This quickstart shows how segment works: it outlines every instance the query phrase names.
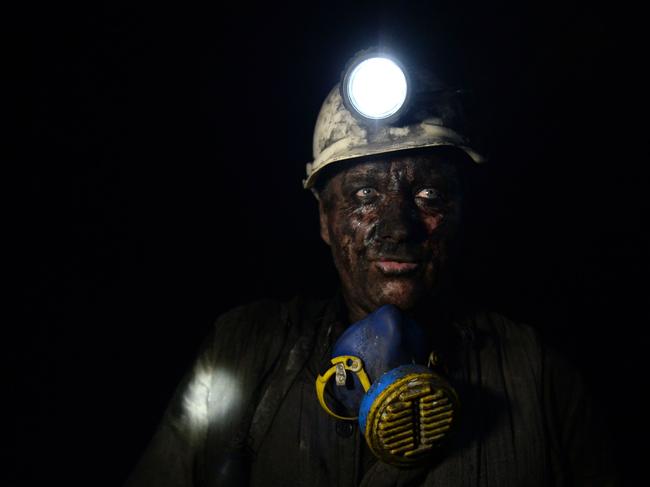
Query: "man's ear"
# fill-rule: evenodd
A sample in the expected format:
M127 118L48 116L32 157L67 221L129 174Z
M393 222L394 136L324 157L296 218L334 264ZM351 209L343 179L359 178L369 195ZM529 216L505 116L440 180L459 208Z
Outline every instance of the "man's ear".
M330 245L330 239L328 223L328 218L323 202L322 198L318 198L319 211L320 231L321 236L327 245Z

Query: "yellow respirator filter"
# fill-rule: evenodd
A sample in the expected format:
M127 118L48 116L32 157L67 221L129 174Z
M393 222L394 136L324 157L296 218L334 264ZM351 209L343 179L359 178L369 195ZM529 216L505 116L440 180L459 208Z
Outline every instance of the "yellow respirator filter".
M362 432L370 449L379 459L388 464L401 467L411 467L426 462L445 441L457 421L459 409L459 400L454 390L444 378L427 367L413 364L400 366L387 372L371 385L360 358L352 356L338 356L331 359L332 367L316 379L316 389L319 402L327 413L341 420L358 420ZM332 411L325 399L325 387L334 376L337 387L345 387L348 371L356 375L365 392L359 408L359 415L354 417L343 416Z

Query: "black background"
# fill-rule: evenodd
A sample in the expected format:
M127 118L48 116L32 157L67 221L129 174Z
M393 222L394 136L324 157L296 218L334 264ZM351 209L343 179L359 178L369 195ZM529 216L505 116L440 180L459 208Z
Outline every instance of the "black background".
M368 2L289 5L248 3L168 6L116 2L36 6L4 21L9 37L6 76L18 90L8 92L22 135L14 140L17 177L7 181L16 194L9 208L18 229L10 232L17 251L8 257L19 266L20 320L6 323L5 357L9 360L8 428L12 454L3 485L29 485L58 480L67 485L119 485L145 446L173 390L215 317L229 308L262 297L287 298L298 292L327 296L337 283L327 248L318 238L316 202L300 187L305 163L311 159L311 135L320 104L350 57L358 50L381 43L395 47L411 60L425 60L437 67L445 80L471 88L477 97L474 115L490 163L479 170L459 281L464 293L489 308L535 326L583 371L611 421L618 460L627 480L634 485L646 455L635 441L641 434L647 334L647 185L646 81L640 77L647 60L641 16L623 3L532 2Z

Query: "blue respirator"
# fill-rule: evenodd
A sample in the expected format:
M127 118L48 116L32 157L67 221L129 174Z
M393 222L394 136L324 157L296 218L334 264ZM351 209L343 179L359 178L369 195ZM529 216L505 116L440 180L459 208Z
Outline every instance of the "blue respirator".
M388 464L401 467L413 467L425 462L447 438L457 419L459 402L455 391L445 379L433 370L437 360L429 345L429 339L417 323L405 317L395 306L385 305L348 328L337 341L333 348L330 368L316 379L316 392L320 403L327 413L341 420L358 420L360 428L370 449L379 459ZM330 394L335 405L332 409L325 398Z

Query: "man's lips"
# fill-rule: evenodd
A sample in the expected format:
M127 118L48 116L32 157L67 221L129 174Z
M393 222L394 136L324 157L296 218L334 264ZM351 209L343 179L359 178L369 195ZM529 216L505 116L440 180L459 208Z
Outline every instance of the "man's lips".
M407 274L416 270L417 270L421 263L415 262L407 262L392 260L379 260L374 262L382 273L389 275L398 275Z

